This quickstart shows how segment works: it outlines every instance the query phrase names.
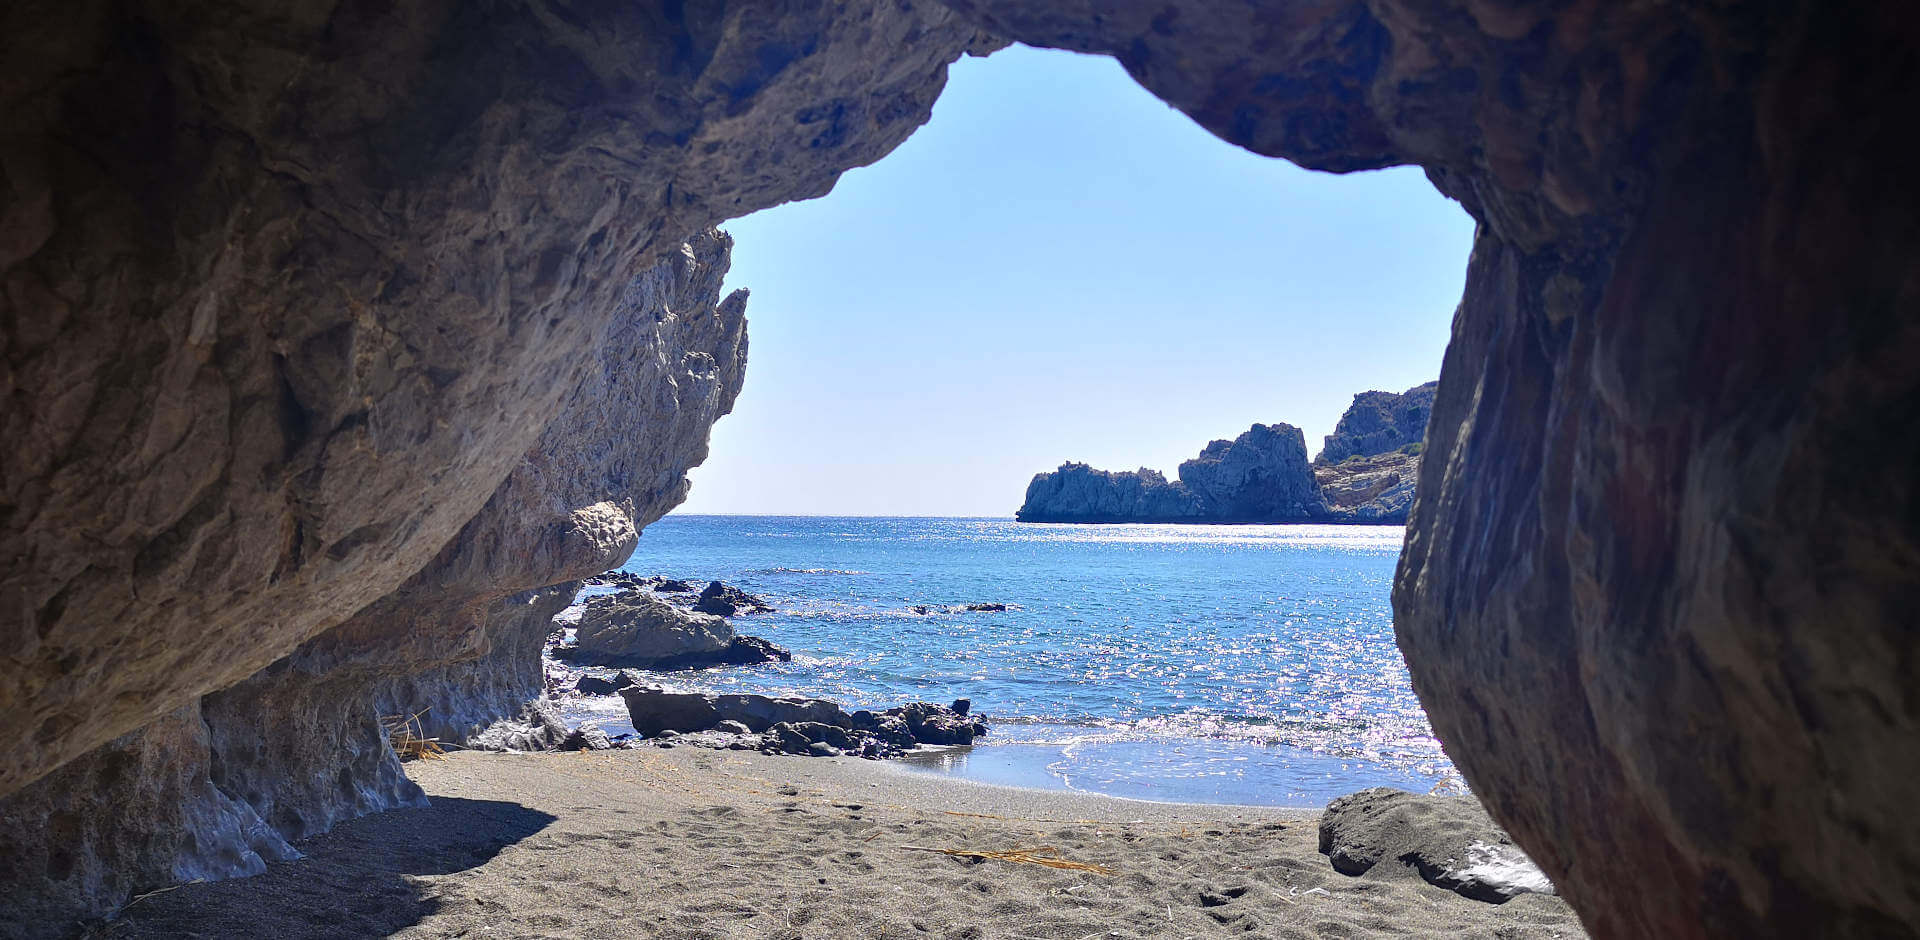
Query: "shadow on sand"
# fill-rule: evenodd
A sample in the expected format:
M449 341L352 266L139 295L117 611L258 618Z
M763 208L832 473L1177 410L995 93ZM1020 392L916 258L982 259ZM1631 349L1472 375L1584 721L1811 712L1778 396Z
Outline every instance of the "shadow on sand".
M116 920L97 927L88 935L113 938L182 937L342 938L386 936L413 925L439 909L430 889L407 876L451 874L484 864L505 848L546 828L556 817L515 803L436 796L427 808L394 810L357 819L297 846L306 858L270 865L267 873L256 877L185 886L150 896L127 907Z

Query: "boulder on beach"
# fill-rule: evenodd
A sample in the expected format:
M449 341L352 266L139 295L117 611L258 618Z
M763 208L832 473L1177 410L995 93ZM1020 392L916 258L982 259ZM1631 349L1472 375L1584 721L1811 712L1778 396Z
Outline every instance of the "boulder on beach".
M1476 900L1501 904L1522 893L1555 894L1556 890L1544 874L1488 816L1476 798L1469 796L1423 796L1392 788L1376 787L1338 798L1329 804L1320 820L1320 849L1336 870L1346 875L1417 876L1428 882Z
M780 723L807 722L845 724L850 718L834 702L798 697L774 697L751 694L711 694L670 692L657 686L635 686L620 690L635 729L651 738L668 729L680 732L711 730L724 721L737 722L756 734Z
M614 743L602 729L592 726L583 726L572 731L559 745L559 749L565 751L594 750L606 750L615 748Z
M465 743L469 749L489 751L542 751L557 749L572 733L552 701L543 698L526 702L515 716L499 719L480 732L469 737Z
M773 610L772 605L765 599L719 581L712 581L701 593L693 608L696 612L725 616L754 613Z
M580 616L573 646L554 649L555 658L591 665L630 666L660 670L693 669L724 665L745 665L791 660L790 652L762 638L734 634L731 625L721 617L687 610L642 591L627 591L590 600ZM635 680L583 677L574 688L584 694L612 694Z
M931 703L913 703L879 712L861 710L850 715L834 702L818 699L740 694L673 693L657 686L633 686L620 690L634 728L648 737L659 737L669 731L703 738L702 732L721 732L727 735L759 734L758 748L772 753L819 754L818 744L834 751L868 757L896 756L920 745L961 745L987 733L986 722L963 711ZM714 740L709 746L731 746L738 743Z

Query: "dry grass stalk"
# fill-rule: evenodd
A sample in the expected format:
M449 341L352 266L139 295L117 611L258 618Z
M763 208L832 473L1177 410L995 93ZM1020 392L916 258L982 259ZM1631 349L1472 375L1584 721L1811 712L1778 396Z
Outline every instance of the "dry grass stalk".
M425 736L418 720L428 710L424 709L409 716L386 716L381 719L383 729L387 734L390 745L401 760L430 759L444 759L445 753L437 738Z
M900 847L906 850L937 853L951 856L984 860L988 859L1037 865L1055 869L1088 872L1105 876L1115 875L1115 870L1105 866L1062 858L1056 849L1050 846L1004 850L964 850L907 845Z

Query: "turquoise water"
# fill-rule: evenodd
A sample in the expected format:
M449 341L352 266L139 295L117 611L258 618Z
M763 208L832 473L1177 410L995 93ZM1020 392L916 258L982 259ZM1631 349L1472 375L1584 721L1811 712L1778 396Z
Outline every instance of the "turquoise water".
M1393 640L1389 592L1403 529L1385 526L1034 525L994 519L671 516L648 527L625 570L693 579L720 579L773 599L779 613L735 618L735 627L792 649L794 662L655 675L661 683L688 689L805 694L862 707L967 697L993 724L987 743L917 761L918 768L1025 786L1067 787L1142 799L1313 806L1364 786L1459 787L1458 778L1431 732ZM584 707L613 731L623 716L617 698ZM1007 603L1006 612L967 612L962 604Z

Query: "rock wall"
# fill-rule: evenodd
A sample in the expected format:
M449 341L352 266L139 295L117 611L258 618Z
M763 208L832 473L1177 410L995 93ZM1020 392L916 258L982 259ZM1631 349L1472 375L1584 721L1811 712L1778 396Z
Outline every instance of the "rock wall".
M1190 522L1194 523L1315 521L1329 518L1307 459L1304 439L1299 429L1287 424L1256 425L1232 441L1214 440L1195 458L1181 463L1178 481L1168 482L1161 473L1145 468L1132 472L1098 471L1083 463L1065 463L1056 471L1036 474L1015 519L1025 522Z
M1330 508L1337 516L1359 523L1406 524L1415 494L1425 432L1438 382L1430 382L1397 394L1372 390L1355 396L1353 404L1345 411L1314 462L1314 475Z
M707 231L632 281L559 414L477 516L421 571L398 590L245 680L200 699L196 707L67 766L0 804L0 810L29 817L41 811L49 793L117 791L99 768L126 764L111 755L124 750L144 755L132 775L177 782L126 811L89 820L88 838L63 846L45 844L63 834L49 825L8 834L22 858L72 856L73 864L0 869L0 891L43 900L49 909L105 911L138 887L169 883L183 870L202 878L263 871L257 841L277 850L357 815L424 802L420 791L402 774L380 719L421 713L422 734L457 743L481 735L495 720L514 716L543 691L540 650L554 614L571 602L577 580L625 560L640 530L685 498L687 469L705 459L710 425L731 408L743 381L746 349L745 290L721 298L732 242L722 233ZM142 855L115 849L128 844L155 847Z
M1140 83L1229 142L1326 171L1417 164L1480 223L1440 382L1395 596L1399 638L1436 729L1492 814L1551 876L1599 937L1894 936L1920 932L1920 826L1907 805L1920 764L1910 613L1920 605L1920 268L1920 188L1911 184L1919 18L1902 2L1550 3L1527 0L1328 0L1281 4L1133 0L632 4L590 10L533 2L354 5L80 1L0 10L0 234L0 528L1 792L26 838L4 857L75 879L9 898L99 900L198 852L198 833L215 833L223 858L172 871L238 871L277 849L199 780L195 702L291 655L371 662L383 645L341 625L396 589L441 604L415 577L464 537L576 388L627 281L717 220L827 190L839 171L877 159L924 119L948 60L991 34L1116 57ZM76 818L116 792L178 823L145 843L76 833ZM476 638L485 631L395 611L360 625ZM587 503L570 528L617 546L619 523Z
M1316 467L1335 466L1350 457L1379 455L1422 443L1429 420L1438 382L1429 382L1398 394L1374 390L1358 394L1339 420L1333 433L1325 438L1322 451L1315 459Z
M1333 466L1315 467L1314 474L1322 496L1333 514L1344 521L1366 524L1406 524L1415 495L1421 457L1417 454L1397 450L1370 457L1352 456Z
M0 687L0 795L195 698L242 680L405 584L470 523L549 425L609 322L631 277L676 251L687 234L758 208L827 192L840 171L878 159L925 119L951 59L979 41L975 30L934 4L863 3L829 10L763 2L622 5L588 17L540 2L369 4L82 0L58 7L15 3L0 14L3 198L0 204L0 430L14 445L1 454Z
M1911 179L1920 17L1900 3L1572 4L1428 0L1242 5L1193 0L1133 4L949 0L988 27L1022 41L1115 55L1142 84L1232 143L1336 172L1415 162L1480 223L1441 378L1395 593L1396 631L1432 723L1476 792L1601 937L1912 936L1920 932L1920 823L1907 805L1920 765L1920 706L1911 694L1920 564L1920 190Z
M1418 442L1425 429L1425 412L1420 410L1418 394L1431 385L1410 390L1407 401L1388 393L1364 392L1340 423L1352 433L1342 438L1344 447L1406 446L1374 457L1351 456L1334 465L1308 464L1302 433L1291 425L1256 425L1234 441L1214 440L1195 459L1183 462L1176 482L1149 468L1128 472L1102 471L1074 461L1035 476L1015 517L1022 522L1116 523L1256 523L1325 522L1373 524L1405 524L1413 500L1419 463Z

